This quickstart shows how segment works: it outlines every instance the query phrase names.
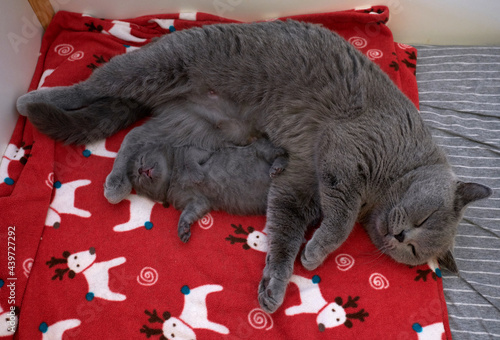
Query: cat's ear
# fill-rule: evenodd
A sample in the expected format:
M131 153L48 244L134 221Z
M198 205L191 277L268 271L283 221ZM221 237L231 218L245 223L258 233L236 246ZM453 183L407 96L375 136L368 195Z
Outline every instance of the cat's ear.
M458 274L458 268L451 250L449 250L443 255L438 257L438 264L442 267L446 268L449 271L454 274Z
M488 187L477 183L468 183L458 181L455 198L455 210L459 211L468 204L474 201L488 197L492 194L492 190Z

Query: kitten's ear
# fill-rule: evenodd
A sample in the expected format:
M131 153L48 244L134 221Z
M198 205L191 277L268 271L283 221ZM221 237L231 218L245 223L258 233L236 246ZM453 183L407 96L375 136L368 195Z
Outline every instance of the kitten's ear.
M458 274L459 273L458 268L452 253L449 249L445 254L439 257L438 258L438 264L442 267L446 268L449 271L454 274Z
M492 190L488 187L477 183L467 183L459 181L457 186L455 198L455 210L459 211L468 204L474 201L488 197L492 194Z

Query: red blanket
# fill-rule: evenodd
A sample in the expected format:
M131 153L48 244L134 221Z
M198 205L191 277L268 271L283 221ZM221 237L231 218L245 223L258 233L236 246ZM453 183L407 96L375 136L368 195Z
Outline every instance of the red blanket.
M448 324L440 271L435 263L414 267L398 264L382 254L374 247L361 227L357 225L346 243L313 272L306 271L297 263L283 306L270 316L260 309L257 300L257 289L264 264L266 245L265 216L240 217L214 211L194 225L190 241L185 245L176 237L179 212L135 195L117 205L110 205L103 196L103 185L123 138L129 129L96 144L83 146L63 146L39 133L21 116L0 167L0 315L0 336L9 336L15 328L17 339L173 339L317 339L325 338L354 339L432 339L451 338ZM43 86L69 85L87 78L93 70L117 55L142 46L153 38L173 31L208 24L234 21L202 13L156 15L127 20L105 20L73 13L58 12L44 36L40 56L30 90ZM387 26L388 8L375 7L367 10L297 16L292 18L321 24L339 33L379 65L417 106L418 96L415 77L416 50L409 46L395 43Z

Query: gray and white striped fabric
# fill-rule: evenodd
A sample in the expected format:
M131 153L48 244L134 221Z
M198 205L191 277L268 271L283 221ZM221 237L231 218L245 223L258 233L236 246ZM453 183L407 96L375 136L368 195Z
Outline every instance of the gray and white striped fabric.
M436 142L447 152L449 160L460 180L478 182L491 187L494 192L491 198L472 204L467 210L459 227L454 254L460 271L460 277L444 272L443 279L444 291L448 309L451 330L454 339L500 339L500 47L417 46L418 52L417 73L420 101L420 109L423 119L431 129Z

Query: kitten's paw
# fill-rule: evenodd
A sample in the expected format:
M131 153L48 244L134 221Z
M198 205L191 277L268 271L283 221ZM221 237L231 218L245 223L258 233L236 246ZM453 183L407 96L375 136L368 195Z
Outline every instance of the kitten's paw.
M273 313L282 305L284 298L288 282L272 277L268 277L264 276L261 281L259 285L258 296L259 303L261 307L265 312L269 313Z
M312 248L309 243L308 243L302 252L301 257L301 262L305 269L309 270L310 271L314 270L322 264L325 258L317 253L316 251L310 249Z
M189 223L183 221L179 221L178 228L178 235L181 240L183 243L187 243L190 238L191 234L190 227L191 227Z
M124 177L111 173L106 179L104 187L104 195L108 201L113 204L117 204L130 194L132 187L131 183Z
M285 169L284 167L278 166L273 165L270 169L269 174L271 178L275 178L281 174Z

